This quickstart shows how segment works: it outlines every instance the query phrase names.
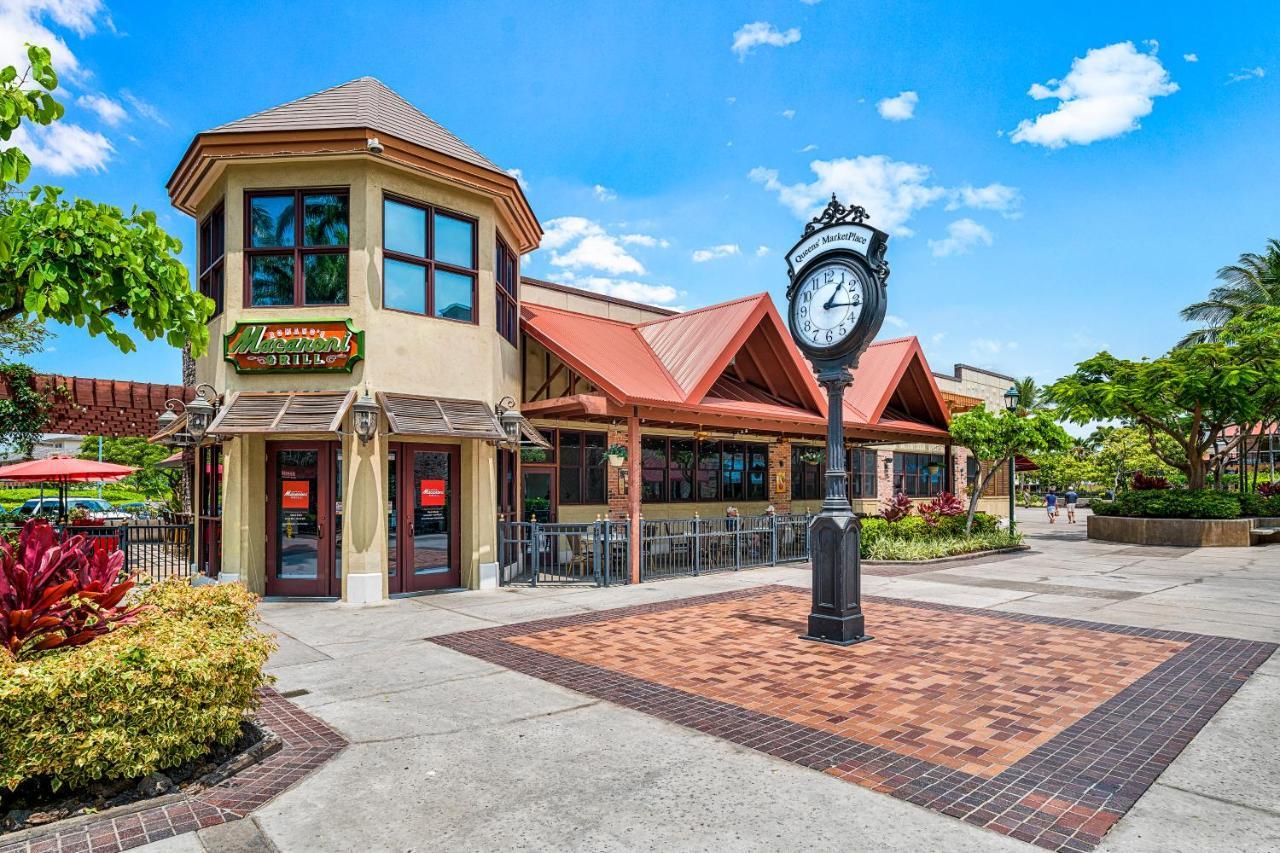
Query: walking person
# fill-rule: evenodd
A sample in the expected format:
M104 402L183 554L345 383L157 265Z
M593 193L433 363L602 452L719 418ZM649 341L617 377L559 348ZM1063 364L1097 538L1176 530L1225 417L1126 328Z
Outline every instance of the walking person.
M1076 508L1078 496L1074 486L1070 486L1064 497L1066 506L1068 524L1072 524L1076 523Z
M1050 524L1055 524L1057 512L1057 497L1055 489L1051 487L1046 494L1045 499L1048 518Z

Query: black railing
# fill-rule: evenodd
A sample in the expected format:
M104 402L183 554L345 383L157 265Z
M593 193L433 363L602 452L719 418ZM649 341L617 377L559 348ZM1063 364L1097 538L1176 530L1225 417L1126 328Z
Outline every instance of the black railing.
M626 522L601 520L596 522L578 523L499 522L500 542L500 583L504 585L526 583L535 586L541 583L594 583L600 586L628 583L629 578L629 530Z
M123 571L143 582L165 580L173 577L190 578L193 573L193 529L191 525L145 521L131 521L120 525L54 525L61 542L78 534L86 537L88 549L122 550L125 556ZM21 527L10 526L3 532L15 539Z

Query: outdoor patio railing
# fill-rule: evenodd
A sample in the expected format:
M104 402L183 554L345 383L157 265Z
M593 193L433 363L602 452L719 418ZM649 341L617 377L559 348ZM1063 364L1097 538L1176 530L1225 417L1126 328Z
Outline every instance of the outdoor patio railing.
M726 571L809 560L808 526L810 515L765 515L730 518L651 520L641 521L641 581ZM500 584L590 582L603 586L629 583L629 522L602 520L584 523L500 522Z
M193 547L193 533L191 525L141 521L131 521L125 524L109 526L97 525L54 525L61 541L76 535L85 535L89 547L95 549L122 550L125 556L124 571L130 575L137 575L141 580L159 581L174 577L190 577L192 573ZM8 525L5 532L16 537L20 526Z

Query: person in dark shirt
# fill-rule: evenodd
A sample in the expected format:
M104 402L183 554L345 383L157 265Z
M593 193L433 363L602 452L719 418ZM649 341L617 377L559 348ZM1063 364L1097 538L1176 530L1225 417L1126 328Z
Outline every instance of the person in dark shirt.
M1064 496L1067 514L1068 523L1076 524L1076 517L1075 517L1078 494L1075 490L1074 486L1068 488L1068 490Z
M1054 489L1050 488L1045 497L1046 503L1046 507L1049 523L1052 524L1056 522L1057 508L1057 496Z

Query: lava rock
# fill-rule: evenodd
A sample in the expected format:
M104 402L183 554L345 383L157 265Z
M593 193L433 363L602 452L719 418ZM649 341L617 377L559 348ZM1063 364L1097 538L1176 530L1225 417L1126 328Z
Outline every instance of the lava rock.
M21 828L25 826L31 814L31 810L11 809L5 816L3 820L0 824L6 831L12 831Z
M147 775L138 782L136 789L139 795L146 798L160 796L174 790L174 785L171 779L163 773L156 772Z

